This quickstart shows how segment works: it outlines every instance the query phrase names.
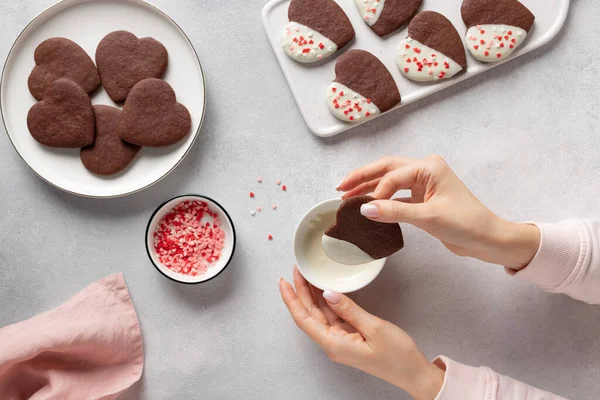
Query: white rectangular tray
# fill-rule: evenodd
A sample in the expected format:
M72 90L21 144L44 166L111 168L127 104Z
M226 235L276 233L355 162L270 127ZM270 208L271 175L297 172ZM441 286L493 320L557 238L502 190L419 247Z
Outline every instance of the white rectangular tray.
M325 137L336 135L359 125L342 122L330 113L326 104L324 93L326 87L335 78L334 67L338 56L349 49L364 49L378 57L387 67L396 81L403 101L390 112L465 80L505 62L523 55L548 43L562 28L568 12L570 0L521 0L533 13L536 17L535 23L525 43L512 54L507 60L489 64L478 62L468 54L468 71L451 79L433 84L412 82L402 76L395 63L395 53L400 41L407 36L407 26L383 39L374 34L361 18L353 0L336 0L348 16L356 32L356 39L321 65L307 65L296 62L288 57L280 47L280 33L288 22L287 11L290 0L271 0L265 6L262 13L265 28L269 39L303 117L310 130L318 136ZM463 0L425 0L422 9L440 12L452 21L464 41L466 29L461 17L460 8Z

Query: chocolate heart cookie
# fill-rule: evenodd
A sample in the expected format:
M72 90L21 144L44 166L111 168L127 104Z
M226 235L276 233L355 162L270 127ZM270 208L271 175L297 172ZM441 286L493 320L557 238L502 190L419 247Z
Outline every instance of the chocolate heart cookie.
M120 138L117 131L117 124L121 111L114 107L103 105L95 105L93 107L95 118L95 128L96 134L94 143L81 149L80 154L81 161L88 170L95 174L102 175L111 175L121 171L127 167L135 157L141 147L124 142Z
M101 84L97 69L92 60L84 50L76 43L68 39L59 37L55 37L46 40L36 47L34 54L35 65L28 79L28 86L31 93L38 101L42 99L48 87L55 81L60 78L67 78L78 84L84 91L90 94L96 90Z
M353 122L361 122L366 119L389 110L401 101L400 94L393 78L390 73L380 60L367 51L359 50L351 50L339 57L335 67L336 78L328 87L326 91L327 103L330 110L336 117L344 121Z
M354 0L363 19L378 36L382 37L395 31L410 21L410 20L416 13L422 4L422 0Z
M404 245L403 236L399 224L389 224L372 221L361 215L360 210L361 206L376 199L369 196L355 196L344 201L337 211L335 223L325 231L322 242L325 253L332 259L340 263L350 265L361 264L388 257L402 249Z
M289 22L285 27L281 37L281 45L286 54L294 60L305 63L315 62L328 57L344 46L354 38L355 32L347 16L338 4L331 0L292 0L289 6L288 13Z
M57 79L48 87L42 100L34 105L29 111L27 118L27 124L32 137L41 144L51 147L78 148L92 144L94 140L94 114L89 96L77 83L65 78Z
M125 100L130 90L140 81L147 78L161 78L167 69L168 61L168 53L165 47L155 39L148 37L139 39L133 34L127 31L116 31L109 34L102 39L97 48L95 57L102 84L113 101L120 102Z
M467 69L466 53L460 36L450 21L444 15L431 11L425 11L418 14L411 22L408 28L408 37L400 43L398 54L396 60L399 69L404 76L414 81L430 81L450 78L462 71Z
M466 35L466 47L475 59L485 62L493 62L503 60L509 56L514 50L524 42L535 20L535 16L522 4L516 0L464 0L461 9L462 17L468 29Z
M132 88L126 101L119 119L117 129L122 140L140 146L167 146L175 143L182 139L189 133L191 126L191 117L186 107L176 101L175 93L168 83L159 79L151 78L141 81Z

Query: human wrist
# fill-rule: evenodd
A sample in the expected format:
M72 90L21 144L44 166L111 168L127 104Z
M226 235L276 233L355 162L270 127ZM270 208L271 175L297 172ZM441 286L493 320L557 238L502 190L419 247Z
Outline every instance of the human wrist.
M495 223L488 241L489 247L489 255L490 259L486 261L505 266L506 267L518 271L526 267L534 257L540 245L541 235L539 228L532 224L516 223L505 220L498 217Z
M445 375L444 371L437 367L436 365L429 363L424 367L422 372L411 382L411 387L406 390L415 400L434 400L442 389Z

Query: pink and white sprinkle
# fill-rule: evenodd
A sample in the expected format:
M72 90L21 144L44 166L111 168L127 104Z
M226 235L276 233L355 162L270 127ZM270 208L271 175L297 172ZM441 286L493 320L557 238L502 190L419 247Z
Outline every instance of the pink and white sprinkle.
M257 181L260 183L262 183L263 180L262 177L258 177Z
M216 213L212 212L205 201L187 200L178 204L160 220L154 233L154 246L161 263L168 268L178 273L186 275L195 276L204 274L213 263L219 260L225 241L225 232L220 228L221 223Z
M276 180L276 184L279 185L281 184L281 180Z

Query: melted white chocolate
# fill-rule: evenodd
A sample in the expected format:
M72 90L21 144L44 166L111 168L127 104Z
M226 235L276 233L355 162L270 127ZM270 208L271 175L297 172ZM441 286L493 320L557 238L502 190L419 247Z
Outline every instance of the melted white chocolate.
M466 36L466 45L472 56L478 60L485 62L495 62L500 61L510 56L515 49L522 44L528 33L521 28L507 25L478 25L468 29Z
M350 265L359 265L369 263L375 261L375 260L357 246L355 244L328 236L324 234L322 238L322 244L325 254L331 259L341 264Z
M281 38L281 45L286 54L291 58L302 63L309 63L318 61L328 57L337 51L337 45L332 41L320 33L309 28L301 24L292 21L287 24L282 33Z
M402 74L409 79L416 81L431 81L451 78L462 70L461 66L453 60L442 53L431 48L409 37L403 40L400 45L396 59L397 66Z
M370 26L375 24L379 18L383 10L385 0L355 0L355 3L364 21Z

